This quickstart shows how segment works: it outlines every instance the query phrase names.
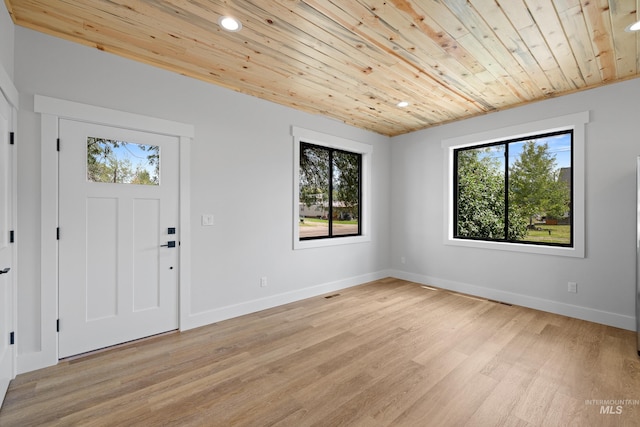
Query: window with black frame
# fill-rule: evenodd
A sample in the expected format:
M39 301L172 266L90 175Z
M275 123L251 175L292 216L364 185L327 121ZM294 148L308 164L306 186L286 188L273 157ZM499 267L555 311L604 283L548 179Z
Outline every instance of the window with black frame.
M362 155L358 153L302 142L300 146L299 179L299 240L320 239L361 235L361 183Z
M573 129L542 134L492 143L454 149L454 238L556 246L573 247L573 190L572 167Z

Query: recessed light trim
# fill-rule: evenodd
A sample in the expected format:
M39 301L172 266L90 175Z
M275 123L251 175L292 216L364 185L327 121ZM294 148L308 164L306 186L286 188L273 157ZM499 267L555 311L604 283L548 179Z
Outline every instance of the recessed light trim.
M405 101L401 101L397 103L397 107L402 108L407 107L409 104L409 102Z
M242 30L242 25L240 21L230 16L222 16L218 18L218 24L223 30L231 32L236 32Z
M625 28L625 31L630 32L640 31L640 21L638 21L634 23Z

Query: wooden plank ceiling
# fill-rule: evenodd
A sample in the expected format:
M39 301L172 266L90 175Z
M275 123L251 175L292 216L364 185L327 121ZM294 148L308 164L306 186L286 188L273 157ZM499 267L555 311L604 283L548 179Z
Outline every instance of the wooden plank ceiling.
M305 111L332 117L353 125L391 136L638 76L640 53L639 34L624 31L626 27L639 19L637 11L640 0L155 0L4 0L15 24L73 41ZM221 15L231 15L242 21L242 31L225 33L216 23ZM410 102L407 108L396 107L399 101Z

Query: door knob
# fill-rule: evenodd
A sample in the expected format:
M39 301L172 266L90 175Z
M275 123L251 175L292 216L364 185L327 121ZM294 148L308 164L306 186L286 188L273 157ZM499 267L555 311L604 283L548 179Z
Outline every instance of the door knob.
M10 268L6 267L8 268L4 268L3 270L0 270L0 274L5 274L9 272L10 270Z
M176 242L174 241L168 241L167 244L159 246L164 247L172 248L176 247Z

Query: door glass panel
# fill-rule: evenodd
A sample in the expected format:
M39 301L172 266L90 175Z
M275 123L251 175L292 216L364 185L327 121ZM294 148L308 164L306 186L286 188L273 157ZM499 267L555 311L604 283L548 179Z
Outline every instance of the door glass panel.
M160 157L159 146L139 144L96 137L87 137L87 180L93 182L150 185L159 185L159 165Z

